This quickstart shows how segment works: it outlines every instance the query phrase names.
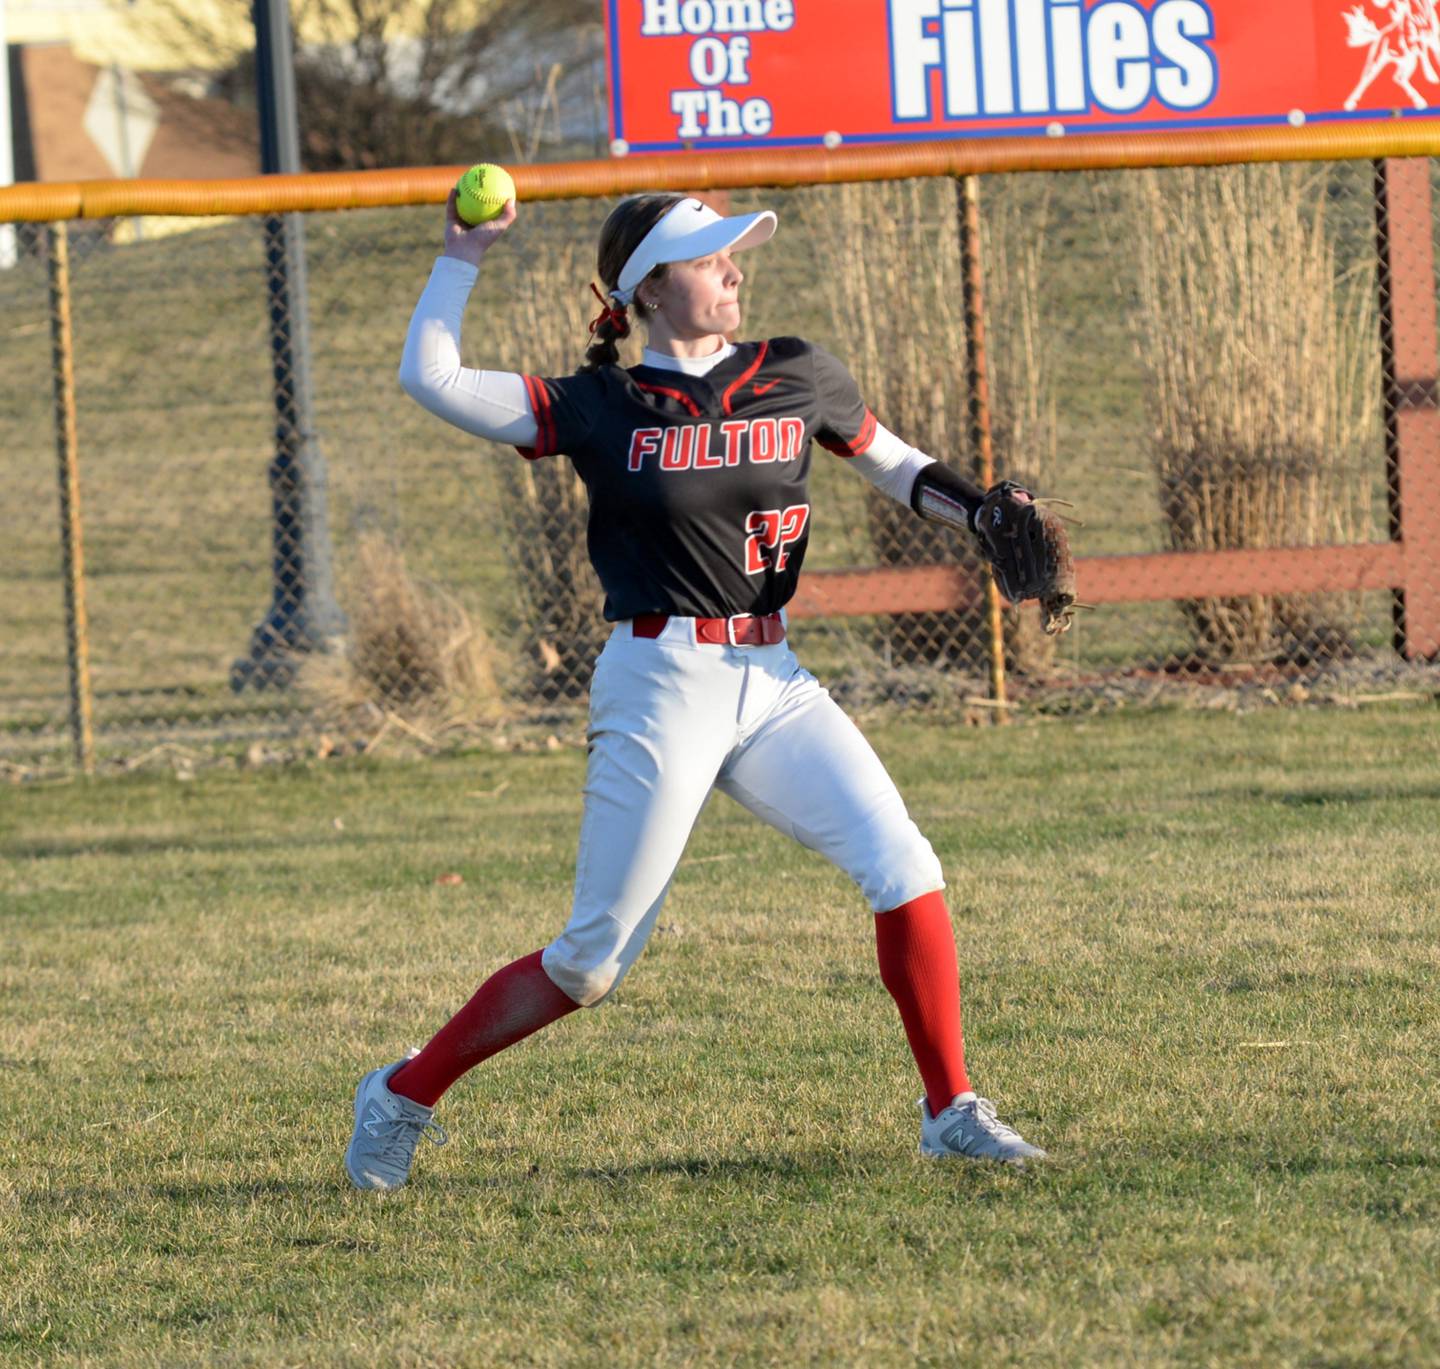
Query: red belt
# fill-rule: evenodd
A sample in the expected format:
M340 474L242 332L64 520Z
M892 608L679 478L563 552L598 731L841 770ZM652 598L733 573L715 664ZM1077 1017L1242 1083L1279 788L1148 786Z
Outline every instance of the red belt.
M700 643L742 645L772 645L783 641L786 635L784 622L778 612L762 616L743 615L727 618L693 618L696 641ZM658 638L670 620L670 615L647 613L636 615L632 621L632 635L639 638Z

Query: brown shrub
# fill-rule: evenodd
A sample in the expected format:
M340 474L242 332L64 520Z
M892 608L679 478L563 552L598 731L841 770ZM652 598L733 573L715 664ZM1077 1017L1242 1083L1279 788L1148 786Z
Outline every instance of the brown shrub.
M1170 546L1183 551L1299 546L1356 540L1368 530L1368 481L1359 477L1362 453L1377 431L1380 396L1372 276L1365 271L1343 278L1327 222L1325 171L1267 165L1146 174L1134 182L1141 290L1137 327L1142 361L1148 372L1152 425L1151 457ZM1182 605L1199 656L1230 661L1309 660L1317 654L1346 654L1357 609L1342 596L1251 596L1190 601Z
M353 561L342 578L341 595L350 622L345 652L307 657L300 676L301 687L313 697L320 714L343 722L378 713L445 724L483 723L498 718L501 708L492 648L459 601L437 587L420 582L411 575L402 550L383 533L362 533L356 544Z

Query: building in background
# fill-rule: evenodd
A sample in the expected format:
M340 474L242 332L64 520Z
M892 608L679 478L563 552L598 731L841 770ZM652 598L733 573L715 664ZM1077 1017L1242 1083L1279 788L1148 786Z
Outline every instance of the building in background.
M175 5L172 0L5 0L9 43L18 45L67 43L79 59L100 66L119 65L131 70L159 73L180 73L206 64L205 51L184 40L184 29L174 23ZM184 0L184 10L210 30L231 35L234 47L244 47L253 40L245 7L214 0Z
M186 94L155 74L138 72L117 63L102 65L81 59L67 43L12 45L10 63L13 156L16 180L55 181L120 177L177 178L253 175L259 168L254 114L225 102Z
M253 111L203 95L204 81L196 77L196 58L176 40L155 0L0 0L0 38L5 50L5 78L0 90L0 182L138 178L241 177L259 172L258 143ZM133 221L115 226L110 235L121 240L146 233L145 225ZM6 244L0 241L0 265L6 264Z

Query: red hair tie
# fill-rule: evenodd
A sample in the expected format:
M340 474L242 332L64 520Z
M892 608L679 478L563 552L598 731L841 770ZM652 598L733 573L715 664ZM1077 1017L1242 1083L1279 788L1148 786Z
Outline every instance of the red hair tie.
M611 305L592 280L589 287L603 306L601 314L589 323L589 334L594 335L600 326L607 322L611 325L617 337L622 338L629 336L630 329L625 305Z

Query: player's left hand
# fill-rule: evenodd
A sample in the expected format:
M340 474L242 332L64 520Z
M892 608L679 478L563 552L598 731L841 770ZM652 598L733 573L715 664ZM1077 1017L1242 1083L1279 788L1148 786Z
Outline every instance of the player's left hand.
M1031 492L1012 481L1003 481L991 487L975 517L976 532L1001 592L1014 604L1033 597L1040 602L1046 633L1054 636L1067 631L1073 622L1076 584L1073 558L1063 519L1036 501Z
M478 266L483 256L516 221L517 211L515 199L508 201L502 213L494 219L472 226L459 217L456 206L457 192L452 188L446 202L444 255Z

